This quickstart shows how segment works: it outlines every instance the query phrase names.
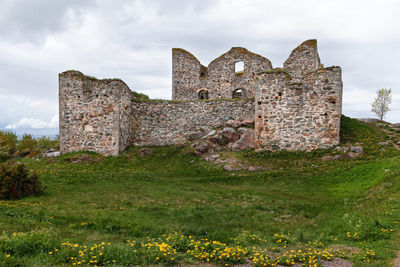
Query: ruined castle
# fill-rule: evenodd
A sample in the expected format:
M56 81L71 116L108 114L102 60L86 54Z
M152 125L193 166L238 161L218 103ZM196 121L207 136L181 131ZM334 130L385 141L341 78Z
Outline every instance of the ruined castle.
M121 79L106 79L100 80L86 76L77 71L67 71L59 74L60 144L61 153L84 150L97 152L106 155L117 155L128 146L156 146L186 143L190 134L194 132L207 132L224 125L229 120L244 121L254 121L253 141L257 150L304 150L308 151L319 148L327 148L338 144L342 103L342 83L340 67L335 66L324 68L320 61L316 40L307 40L292 51L282 68L272 68L271 62L266 58L239 47L235 47L211 62L207 67L200 64L199 60L184 49L172 48L172 100L140 100Z

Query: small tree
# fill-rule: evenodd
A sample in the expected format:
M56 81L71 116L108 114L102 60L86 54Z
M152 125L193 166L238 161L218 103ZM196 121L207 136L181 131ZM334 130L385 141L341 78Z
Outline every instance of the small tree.
M389 108L389 104L391 104L392 100L391 93L391 89L382 88L377 91L377 95L372 103L372 107L371 111L375 113L379 118L382 121L386 114L390 109Z

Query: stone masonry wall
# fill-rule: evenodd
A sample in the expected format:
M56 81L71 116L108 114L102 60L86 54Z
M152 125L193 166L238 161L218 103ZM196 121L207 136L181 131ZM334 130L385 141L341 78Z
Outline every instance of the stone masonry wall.
M59 91L60 127L60 147L61 153L86 150L87 151L94 151L106 155L116 155L129 145L130 137L131 92L123 81L116 79L112 79L98 80L94 78L88 77L77 71L68 71L59 74Z
M237 120L242 121L248 119L254 119L254 99L228 101L224 100L216 101L187 101L183 102L163 101L133 102L132 107L133 112L132 125L132 145L144 146L179 144L186 142L190 133L197 131L204 131L206 133L215 127L219 127L229 120Z
M208 91L209 99L215 99L219 98L232 99L235 91L241 88L242 92L242 98L253 98L255 94L254 91L257 74L272 68L271 62L266 58L251 52L244 48L239 47L235 47L211 62L207 67L203 66L194 56L185 50L177 48L172 49L173 65L173 72L172 99L179 100L198 100L198 91L203 90ZM240 72L235 72L235 62L244 62L244 69Z
M117 155L129 145L146 146L180 144L186 142L190 133L201 131L207 132L223 125L229 120L255 120L255 141L257 150L304 150L308 151L319 148L327 148L338 144L342 103L342 84L340 67L323 68L318 55L316 40L308 40L294 49L284 64L284 68L273 69L269 60L242 48L234 48L211 62L208 67L203 66L193 55L182 49L173 49L173 99L181 101L134 101L132 93L123 81L116 79L98 79L86 76L77 71L67 71L59 74L60 144L61 153L85 150L97 152L104 155ZM200 89L207 91L209 100L198 101ZM220 98L233 99L233 92L238 89L242 89L241 99L225 100ZM235 73L235 63L240 61L244 63L244 71Z
M308 40L304 42L292 51L288 59L284 63L284 69L288 71L293 81L298 81L302 79L304 75L308 73L316 70L322 67L318 53L317 46L317 40L313 39L312 40Z
M283 69L266 72L259 75L256 97L256 116L255 120L256 144L259 150L304 150L308 151L319 148L326 148L339 144L340 123L342 102L342 84L340 67L318 68L320 66L318 53L316 51L316 43L308 41L302 44L294 50L285 64L289 71ZM294 60L292 55L296 55Z

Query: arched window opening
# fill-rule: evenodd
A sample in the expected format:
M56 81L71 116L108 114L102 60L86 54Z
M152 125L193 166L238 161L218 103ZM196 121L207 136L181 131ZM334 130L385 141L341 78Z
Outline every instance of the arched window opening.
M200 90L198 93L198 97L200 100L209 99L209 95L207 90Z
M245 94L244 89L236 89L233 93L233 97L231 98L235 99L244 98L245 96Z
M243 74L244 68L244 62L242 61L238 61L240 62L236 62L235 65L235 74Z

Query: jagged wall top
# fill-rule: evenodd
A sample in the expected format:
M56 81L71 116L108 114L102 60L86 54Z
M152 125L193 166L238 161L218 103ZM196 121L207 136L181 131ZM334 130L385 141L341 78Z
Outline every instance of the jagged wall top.
M206 98L214 99L217 98L225 98L229 99L233 98L236 91L241 93L235 95L241 98L254 98L254 84L256 76L260 71L267 70L272 68L271 62L266 58L260 55L253 53L242 47L234 47L209 63L208 67L201 65L198 59L184 49L176 48L172 49L173 63L173 75L172 98L180 100L190 100L199 99L199 92L205 92ZM244 66L243 70L237 71L237 62L242 62Z
M322 67L318 53L317 46L317 40L312 39L304 42L294 49L291 53L289 57L284 63L284 69L286 69L294 80L298 80L302 77L307 73L314 71Z

